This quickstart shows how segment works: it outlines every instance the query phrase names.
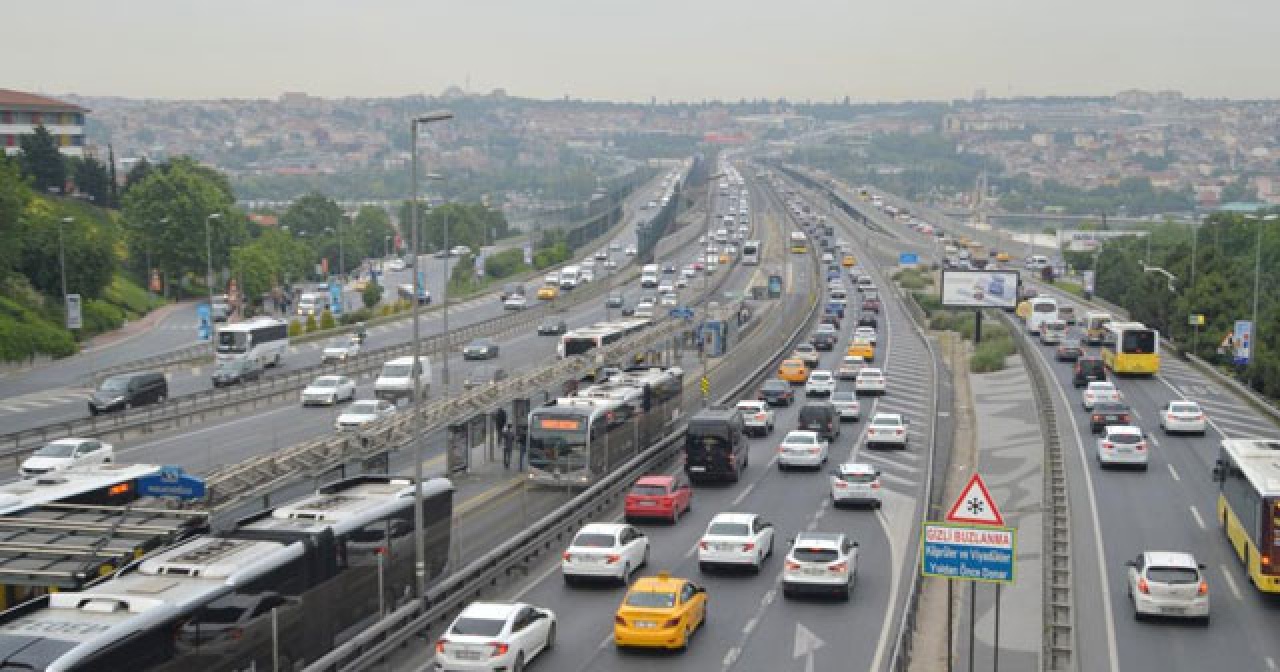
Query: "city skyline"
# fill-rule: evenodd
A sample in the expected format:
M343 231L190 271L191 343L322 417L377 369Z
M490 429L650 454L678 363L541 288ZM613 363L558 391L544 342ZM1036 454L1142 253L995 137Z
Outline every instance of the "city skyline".
M1280 20L1280 4L1249 0L1215 8L1188 1L1130 0L1121 7L1095 0L1028 11L994 0L979 0L959 6L920 1L859 7L833 0L806 0L784 8L709 0L692 7L668 0L623 7L571 0L434 7L408 0L379 0L353 5L336 0L308 3L306 14L286 3L257 3L240 0L205 6L147 0L121 5L69 0L56 6L24 5L20 11L23 24L57 26L58 50L48 50L48 32L16 31L0 44L0 58L29 65L4 82L5 87L51 94L171 99L273 98L292 90L323 97L389 97L440 92L453 85L481 93L500 88L520 97L649 102L756 99L885 101L965 99L982 89L992 96L1110 95L1129 88L1182 90L1190 98L1280 98L1280 82L1273 77L1280 48L1267 31ZM1231 26L1206 36L1205 26Z

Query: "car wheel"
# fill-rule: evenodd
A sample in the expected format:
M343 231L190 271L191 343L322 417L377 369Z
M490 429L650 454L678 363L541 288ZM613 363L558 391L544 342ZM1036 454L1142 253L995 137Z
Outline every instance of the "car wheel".
M649 559L650 549L647 545L643 554L640 566L643 567L647 567L649 564Z
M670 522L673 525L677 524L681 515L681 512L678 506L673 506L673 510ZM647 550L646 553L647 556Z
M524 656L523 652L518 653L518 654L514 664L512 668L513 672L523 672L524 668Z
M624 586L628 584L630 576L632 572L631 567L629 563L624 565L620 580Z
M575 586L577 582L575 577L568 574L563 574L564 583L568 586Z
M556 624L552 623L549 628L547 636L544 645L544 650L549 650L555 647L556 635Z

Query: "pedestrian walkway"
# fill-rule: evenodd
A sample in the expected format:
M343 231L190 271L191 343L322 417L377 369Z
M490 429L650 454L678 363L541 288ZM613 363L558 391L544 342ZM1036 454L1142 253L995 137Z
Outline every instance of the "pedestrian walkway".
M1014 583L1002 588L999 629L999 668L1011 670L1040 670L1043 623L1042 495L1044 445L1029 377L1018 358L1013 357L1009 369L989 374L969 374L976 421L976 444L979 470L1004 518L1006 526L1017 530ZM980 583L976 588L976 627L973 651L974 669L995 669L993 655L995 628L995 586ZM956 632L957 669L965 669L969 658L968 586L958 581L956 588L964 591Z

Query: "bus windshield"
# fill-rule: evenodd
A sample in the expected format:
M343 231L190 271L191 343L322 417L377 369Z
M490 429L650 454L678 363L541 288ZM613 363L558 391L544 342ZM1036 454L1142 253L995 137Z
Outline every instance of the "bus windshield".
M564 353L565 357L570 357L582 354L598 346L594 338L566 338L564 341Z
M248 341L248 334L244 332L223 331L218 334L218 341L217 352L222 353L243 353L247 351Z
M533 468L549 471L569 472L584 469L587 463L587 422L585 418L574 416L556 416L540 415L534 417L529 430L529 465Z
M1146 329L1123 332L1122 342L1120 348L1121 352L1129 354L1154 354L1156 345L1155 342L1156 336L1154 330Z

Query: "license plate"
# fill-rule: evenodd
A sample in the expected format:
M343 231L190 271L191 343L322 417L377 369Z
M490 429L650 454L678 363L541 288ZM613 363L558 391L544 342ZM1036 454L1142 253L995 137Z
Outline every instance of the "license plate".
M656 506L656 502L648 501L641 501L637 503L641 506L649 507Z
M706 468L703 466L692 466L691 468L690 466L690 471L697 472L705 472Z
M807 568L803 571L805 575L814 576L822 576L826 574L826 570L821 568Z
M477 661L482 658L482 652L477 650L460 650L455 653L455 657L462 660Z
M657 622L655 621L640 620L635 622L635 627L640 628L649 629L657 627Z
M1185 608L1181 607L1162 607L1161 609L1162 613L1171 614L1182 614L1185 612Z
M727 543L717 544L717 550L727 552L736 550L737 546L736 544Z

